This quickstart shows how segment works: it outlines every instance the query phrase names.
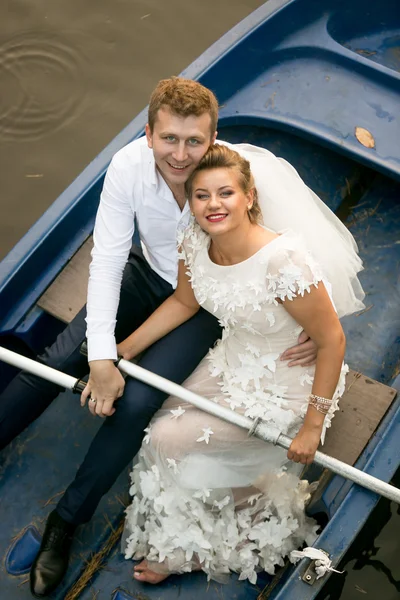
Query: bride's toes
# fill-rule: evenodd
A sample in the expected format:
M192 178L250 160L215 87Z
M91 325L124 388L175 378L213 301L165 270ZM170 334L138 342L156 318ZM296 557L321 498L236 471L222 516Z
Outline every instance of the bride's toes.
M134 578L138 580L139 581L148 583L153 584L158 584L168 577L168 574L161 574L148 570L140 572L134 572Z
M159 583L168 577L168 574L163 574L152 571L148 568L147 561L143 560L139 565L134 566L134 578L140 581L145 582L152 584L157 584Z
M147 560L143 560L142 562L137 565L134 566L134 573L139 572L147 570L148 567Z

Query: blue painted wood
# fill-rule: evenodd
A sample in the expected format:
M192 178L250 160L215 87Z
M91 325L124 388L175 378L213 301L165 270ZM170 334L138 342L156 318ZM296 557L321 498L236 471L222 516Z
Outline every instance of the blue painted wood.
M79 600L91 600L94 594L98 593L96 600L107 600L112 597L112 593L118 582L118 586L124 594L123 598L133 599L160 600L175 600L182 598L186 600L199 600L205 598L212 600L257 600L260 590L268 583L268 576L262 576L257 587L251 585L247 582L239 582L236 576L231 576L226 584L211 582L207 583L205 574L197 573L171 576L158 586L154 586L137 582L132 577L133 562L124 560L121 555L116 554L107 564L107 570L102 570L94 580L90 588L87 588Z
M378 175L370 188L354 208L347 221L348 226L358 242L361 256L365 264L365 269L361 274L360 279L366 293L365 305L366 309L363 313L345 320L344 324L348 342L348 351L350 365L373 378L388 384L400 366L400 330L399 285L400 245L399 241L400 221L400 185Z
M400 79L396 48L400 26L400 17L396 0L386 0L367 10L362 0L353 0L349 11L347 0L292 0L287 2L271 2L262 7L273 15L255 23L245 20L238 31L233 30L216 43L184 72L186 76L199 78L205 85L217 91L222 107L220 115L222 124L262 124L314 139L369 166L400 177L400 151L396 141L399 137L399 124L397 116L397 95L399 91ZM354 131L356 126L368 127L376 138L376 149L367 149L355 140ZM361 33L363 37L364 51L351 45L355 43L349 32ZM346 23L347 40L338 34L338 23ZM392 62L381 57L387 54L393 55ZM395 68L388 68L389 62Z

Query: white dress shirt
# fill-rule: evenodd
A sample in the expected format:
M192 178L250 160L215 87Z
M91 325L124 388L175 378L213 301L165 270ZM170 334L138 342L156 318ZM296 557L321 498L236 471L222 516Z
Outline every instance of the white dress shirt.
M178 257L176 242L178 228L185 228L189 221L190 213L188 203L181 210L171 191L156 168L153 151L148 148L146 138L142 137L121 149L113 158L106 175L101 197L94 230L94 245L90 270L87 304L87 319L88 360L110 359L115 360L117 355L114 331L119 300L122 275L132 244L135 215L145 256L153 270L175 288L177 283Z

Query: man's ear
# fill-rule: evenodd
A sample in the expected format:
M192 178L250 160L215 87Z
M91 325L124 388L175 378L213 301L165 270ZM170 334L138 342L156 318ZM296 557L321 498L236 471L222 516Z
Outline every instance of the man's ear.
M153 138L152 133L150 127L148 123L146 123L145 130L145 132L147 140L148 147L151 149L153 148Z
M217 130L212 137L211 140L211 144L209 145L213 145L215 142L218 134Z

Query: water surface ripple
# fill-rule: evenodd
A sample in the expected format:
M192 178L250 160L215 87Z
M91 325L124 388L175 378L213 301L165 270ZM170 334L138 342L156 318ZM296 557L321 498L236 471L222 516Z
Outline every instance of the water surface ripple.
M68 124L80 114L86 91L85 80L83 76L85 59L74 40L80 36L73 32L69 32L65 39L60 35L37 31L29 31L13 37L0 46L0 88L2 92L0 99L0 140L31 140L39 138Z

